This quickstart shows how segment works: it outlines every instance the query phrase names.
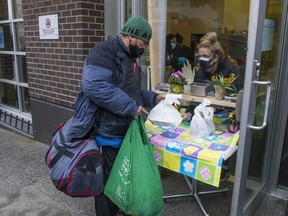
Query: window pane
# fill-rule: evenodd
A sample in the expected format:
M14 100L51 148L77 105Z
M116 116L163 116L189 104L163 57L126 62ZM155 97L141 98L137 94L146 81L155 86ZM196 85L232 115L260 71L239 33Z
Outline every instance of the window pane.
M231 1L219 0L215 1L207 0L173 1L169 0L167 7L166 40L166 58L165 60L166 68L164 72L164 82L166 82L171 72L177 70L181 70L182 65L178 60L179 57L184 57L190 61L192 67L196 65L196 57L198 53L197 46L202 36L208 32L216 32L218 36L218 39L225 53L225 59L238 65L241 75L241 79L244 79L244 72L246 55L248 23L249 1L245 2L245 4L240 0ZM170 38L171 35L181 35L176 39ZM174 50L173 45L179 48Z
M13 41L12 32L10 26L10 24L0 24L0 31L2 31L2 33L0 33L1 37L1 39L0 41L2 41L0 45L0 50L12 51L13 49Z
M24 34L23 22L19 23L16 23L15 25L16 33L17 47L17 51L25 51L25 47Z
M8 7L7 0L4 0L0 1L0 20L8 20Z
M4 45L4 30L2 25L0 25L0 51L2 48L3 50L5 46Z
M14 56L12 55L0 54L0 78L5 79L13 80L16 81L16 78L14 70Z
M142 71L142 82L141 84L143 89L149 89L150 87L151 86L147 86L148 72L147 74L148 67L150 64L150 57L149 46L148 46L145 51L143 55L142 55L140 59L140 63ZM150 77L149 78L150 80Z
M18 109L19 108L18 99L17 90L16 86L11 84L3 83L0 82L0 103L1 103L10 107Z
M18 63L19 78L19 82L26 83L28 82L27 76L26 61L26 56L19 55L18 57L17 55Z
M132 15L132 0L127 0L126 3L126 8L125 21L124 22L128 20Z
M30 107L30 100L28 88L22 87L20 87L20 92L21 96L23 103L22 101L23 105L22 103L23 110L19 110L25 112L29 112L29 114L31 110Z
M22 6L22 0L14 0L14 18L21 18L23 17Z

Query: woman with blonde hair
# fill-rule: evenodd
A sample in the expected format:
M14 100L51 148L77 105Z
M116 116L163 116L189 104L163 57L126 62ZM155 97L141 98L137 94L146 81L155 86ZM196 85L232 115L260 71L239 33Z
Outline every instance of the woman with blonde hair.
M227 60L223 49L217 38L217 34L214 32L209 32L200 39L200 43L198 44L199 56L198 71L196 72L194 82L200 82L211 83L211 90L214 90L213 83L211 80L212 76L221 75L225 78L227 78L233 73L237 79L233 83L238 92L242 87L242 85L238 67L235 63ZM225 180L229 177L230 173L229 164L229 160L225 160L227 161L223 161L221 174L220 179L221 182ZM183 121L187 120L191 120L194 113L195 106L196 105L192 104L187 108L186 113L182 114Z
M216 75L221 74L224 78L228 78L231 73L236 74L234 75L238 78L233 82L238 91L242 88L241 78L240 77L238 65L234 63L227 60L223 49L220 43L219 44L217 33L213 32L209 32L200 39L200 43L198 44L199 60L198 67L200 68L196 71L195 80L197 82L201 82L212 83L211 78Z

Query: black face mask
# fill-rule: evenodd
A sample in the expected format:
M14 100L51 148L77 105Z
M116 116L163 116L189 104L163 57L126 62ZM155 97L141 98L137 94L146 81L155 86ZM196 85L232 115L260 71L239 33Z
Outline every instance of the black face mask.
M200 67L203 73L207 72L208 69L214 65L214 64L215 63L211 64L212 60L208 59L209 58L200 57L199 60Z
M130 44L129 50L132 56L132 57L137 58L141 57L145 50L144 48L140 48L136 45L138 44L134 45Z

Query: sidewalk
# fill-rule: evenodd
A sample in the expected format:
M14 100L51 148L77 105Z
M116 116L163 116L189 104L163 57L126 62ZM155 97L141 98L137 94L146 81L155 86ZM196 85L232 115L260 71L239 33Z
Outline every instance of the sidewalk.
M25 137L0 128L0 174L0 215L7 216L58 216L75 216L84 215L90 216L95 215L93 198L71 198L60 192L55 189L47 173L47 167L45 166L44 159L48 146L42 143L37 142Z
M44 159L48 145L34 141L28 138L10 131L0 128L0 187L0 216L85 216L95 216L94 205L94 198L71 198L60 192L55 189L47 173L47 167L45 166ZM165 201L163 215L168 216L184 216L188 215L199 216L204 215L193 197L187 197L185 198L178 198ZM210 216L222 216L229 215L232 192L232 184L227 182L230 191L224 194L217 194L201 196L202 202ZM164 191L165 193L190 192L183 177L177 173L166 170L162 170L161 174ZM286 202L273 198L268 198L267 204L264 204L255 215L270 215L285 216L286 206ZM200 189L208 186L200 185Z

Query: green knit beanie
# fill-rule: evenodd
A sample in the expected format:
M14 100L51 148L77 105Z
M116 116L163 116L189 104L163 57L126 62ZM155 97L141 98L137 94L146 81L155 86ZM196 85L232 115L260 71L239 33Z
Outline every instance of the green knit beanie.
M140 39L148 43L149 43L150 40L152 36L152 29L150 25L146 19L142 17L138 16L134 16L136 17L131 17L125 24L121 30L120 33L124 35L129 35L136 38Z

